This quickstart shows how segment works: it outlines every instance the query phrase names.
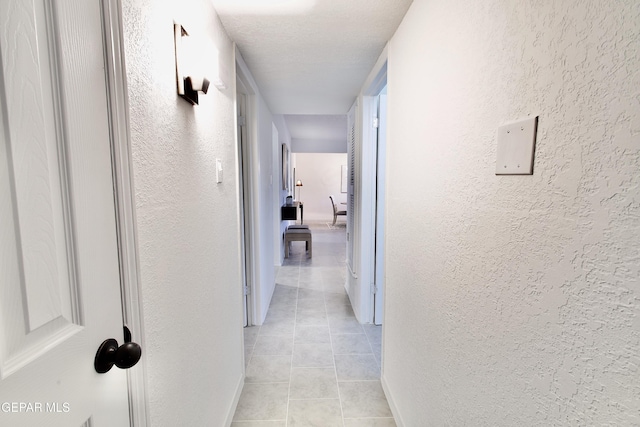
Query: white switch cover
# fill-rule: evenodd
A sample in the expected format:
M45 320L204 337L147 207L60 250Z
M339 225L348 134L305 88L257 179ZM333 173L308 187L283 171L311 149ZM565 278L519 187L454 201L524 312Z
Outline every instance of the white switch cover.
M538 116L506 124L498 128L497 145L496 175L533 175L533 164L538 120Z
M223 175L222 162L220 159L216 159L216 183L221 183L223 178Z

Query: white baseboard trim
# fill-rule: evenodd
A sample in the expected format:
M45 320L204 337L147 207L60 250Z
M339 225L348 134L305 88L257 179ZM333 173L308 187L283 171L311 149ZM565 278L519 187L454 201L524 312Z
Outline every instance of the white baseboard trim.
M383 390L395 421L397 427L403 427L405 426L400 415L392 395L387 385L386 378L383 373L381 377L381 382Z
M244 372L237 386L234 398L229 412L226 421L225 426L230 427L238 405L239 401L245 382L245 377Z
M347 264L348 270L351 275L354 279L356 279L358 278L357 274L352 267L348 261Z

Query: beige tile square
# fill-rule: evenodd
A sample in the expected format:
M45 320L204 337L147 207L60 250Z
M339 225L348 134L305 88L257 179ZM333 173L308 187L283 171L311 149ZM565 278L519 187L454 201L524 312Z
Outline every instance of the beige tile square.
M264 421L271 420L286 420L288 397L288 391L289 387L288 383L277 383L275 384L245 384L234 416L233 421L250 420L260 420Z
M331 341L330 336L329 329L328 325L300 325L296 326L294 342L298 344L315 344L322 343L329 344Z
M270 323L274 321L289 320L295 320L296 303L295 296L290 304L284 305L270 306L264 323L266 324ZM280 299L274 296L273 298L276 302Z
M343 284L341 285L325 285L325 302L327 306L332 305L350 305L350 301Z
M260 328L260 326L253 326L249 327L245 327L243 330L244 340L245 346L251 346L255 345L259 332Z
M380 368L373 354L369 354L367 355L335 355L335 364L337 375L339 381L377 380L380 380Z
M254 354L251 359L247 368L245 382L248 383L262 383L289 382L290 378L291 364L291 356L257 355Z
M323 399L319 400L292 400L289 402L288 419L287 427L343 427L343 422L341 414L340 400L336 399Z
M331 296L333 296L337 299L344 301L345 303L349 303L349 300L346 291L344 287L345 285L344 281L341 283L337 283L333 282L329 283L325 282L324 285L325 298L327 302Z
M298 303L302 300L311 299L320 300L324 300L324 293L320 290L307 289L303 289L301 288L298 292Z
M298 310L296 318L296 326L326 325L328 325L327 317L326 313L324 309L316 311L316 310L304 310Z
M396 424L393 418L360 418L358 419L344 419L344 427L396 427Z
M287 294L287 288L297 288L298 281L300 276L300 267L297 265L289 265L285 266L282 266L279 270L276 277L276 291L274 291L274 295L280 296L283 295L291 295L290 290ZM277 295L276 292L280 292Z
M286 427L286 421L239 421L231 423L231 427Z
M299 286L301 289L305 289L322 291L324 287L324 282L323 284L322 278L307 279L301 278L299 282Z
M351 382L339 382L339 388L344 418L390 418L392 415L382 388L380 381L355 381Z
M354 313L351 305L343 304L327 304L327 314L329 317L356 318Z
M334 363L332 349L330 344L298 344L294 344L293 363L293 367L333 367Z
M307 308L307 311L325 311L325 304L324 300L321 296L320 298L313 298L299 299L297 304L297 308L298 312L304 311L302 310Z
M252 354L253 354L253 347L249 347L245 346L244 351L244 355L245 369L247 368L250 362Z
M371 354L372 350L368 340L365 334L346 334L342 335L333 335L332 340L333 350L335 355L350 354Z
M293 368L291 375L290 391L289 398L292 399L338 399L337 379L333 368Z
M376 343L377 344L381 344L382 340L382 326L372 325L363 325L363 328L369 340L372 344Z
M356 319L355 317L347 318L335 318L331 317L333 318L329 318L329 322L330 330L331 334L360 334L364 333L362 326Z
M265 322L261 327L259 336L276 335L292 337L294 333L295 327L295 317L291 317L290 319L284 319L274 320L269 322Z
M260 334L255 345L253 353L255 355L291 355L293 350L293 337L290 335L264 335Z

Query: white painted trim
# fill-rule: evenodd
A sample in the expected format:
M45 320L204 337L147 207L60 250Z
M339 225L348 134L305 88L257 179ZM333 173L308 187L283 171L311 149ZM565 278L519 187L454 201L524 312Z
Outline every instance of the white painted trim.
M396 404L387 383L386 378L383 373L381 377L381 383L383 390L391 411L397 427L404 427L405 425L401 417Z
M259 93L258 86L253 77L236 44L235 49L235 57L238 75L242 76L242 79L247 86L247 89L250 89L252 91L252 95L255 95Z
M376 163L377 130L373 125L373 120L377 115L377 97L371 96L362 96L361 122L362 126L361 135L360 188L360 231L360 268L361 316L359 320L363 323L373 323L373 310L374 300L371 288L374 278L375 263L373 261L375 257L375 235L376 217L375 212L376 202L376 176L377 172Z
M376 171L376 191L375 202L376 206L375 243L375 268L374 279L377 291L373 299L373 323L379 325L384 323L384 307L386 287L386 282L385 278L386 272L386 212L387 208L386 203L386 149L388 122L387 105L387 94L379 94L377 97L379 127L378 127Z
M243 375L240 379L235 392L233 401L230 409L227 416L225 424L226 427L230 427L238 405L241 395L243 389L245 384L245 376Z
M376 216L377 190L376 186L378 130L373 126L373 120L378 116L378 96L386 85L387 79L388 44L383 50L363 85L361 95L362 103L360 124L362 127L360 131L361 139L359 140L361 153L360 168L361 212L369 212L370 215L361 214L356 220L360 222L355 227L361 229L359 245L360 249L361 303L362 307L360 321L364 323L375 323L374 315L375 311L375 299L369 289L374 284L375 272L375 250Z
M146 427L150 425L148 410L145 340L138 264L136 217L135 213L133 176L131 164L128 98L123 46L121 0L102 0L105 61L107 80L109 117L111 133L112 162L113 168L119 254L120 260L121 290L123 309L123 321L129 328L132 334L133 341L137 342L143 349L142 357L136 366L127 371L129 398L130 423L131 427Z
M377 96L386 85L387 83L387 74L388 52L388 43L381 53L364 83L362 87L362 95Z
M242 239L240 248L241 270L243 289L243 298L244 326L253 326L254 312L254 297L255 289L253 285L253 277L255 273L254 263L252 259L252 253L247 253L246 247L248 239L252 239L252 222L249 223L248 234L246 227L246 216L250 214L251 202L247 203L244 196L245 187L249 184L246 170L245 159L247 164L249 158L245 150L249 136L248 127L249 115L248 104L251 91L244 82L239 73L236 73L236 90L234 96L235 126L236 156L236 180L238 184L236 198L238 202L239 221L238 232ZM233 63L235 64L238 51L234 44ZM241 114L243 118L241 125L238 118Z
M280 206L280 202L281 186L276 184L280 182L278 178L282 169L280 165L281 159L280 151L281 143L284 139L280 137L280 134L275 123L272 121L272 169L271 180L273 205L275 209L273 217L273 263L276 268L275 273L277 276L277 267L282 266L283 254L283 249Z
M244 204L244 210L242 214L250 219L249 242L249 250L245 259L250 271L250 292L248 306L248 322L249 326L261 324L262 320L260 313L259 295L260 285L258 244L255 237L259 235L259 218L255 208L259 204L258 195L255 190L257 184L254 180L253 168L257 157L256 149L257 131L258 127L256 109L257 111L256 99L258 88L236 44L235 49L235 55L237 90L244 89L245 99L245 113L246 139L243 152L246 162L243 167L243 179L248 187L248 194Z

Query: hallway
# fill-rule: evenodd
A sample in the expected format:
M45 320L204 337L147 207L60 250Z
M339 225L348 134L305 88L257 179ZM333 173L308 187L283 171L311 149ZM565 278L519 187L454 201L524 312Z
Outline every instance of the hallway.
M307 259L302 242L294 242L291 255L277 273L276 288L265 323L261 326L245 328L245 348L246 380L232 427L287 427L300 426L389 427L395 425L380 383L381 327L359 324L355 318L344 288L346 270L345 263L345 228L330 229L325 223L310 224L313 234L313 258Z

